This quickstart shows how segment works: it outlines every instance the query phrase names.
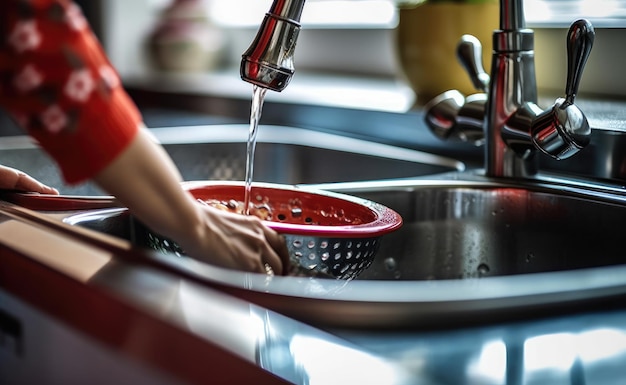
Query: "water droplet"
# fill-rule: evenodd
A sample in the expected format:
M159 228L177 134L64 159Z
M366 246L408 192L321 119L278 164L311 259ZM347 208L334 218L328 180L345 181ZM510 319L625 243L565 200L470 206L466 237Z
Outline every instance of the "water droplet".
M397 269L397 263L395 259L390 257L391 258L386 258L384 261L385 268L389 271L393 271Z
M483 263L481 263L478 267L477 269L478 273L482 275L486 274L490 272L490 269L488 265Z

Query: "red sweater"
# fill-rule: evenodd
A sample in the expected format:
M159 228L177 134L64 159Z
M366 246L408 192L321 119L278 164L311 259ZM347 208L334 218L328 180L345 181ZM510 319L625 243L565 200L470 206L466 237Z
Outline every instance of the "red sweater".
M77 183L92 177L109 164L133 140L141 122L141 116L135 105L123 89L118 76L89 27L78 6L69 0L0 0L0 103L22 128L26 130L55 159L68 183Z

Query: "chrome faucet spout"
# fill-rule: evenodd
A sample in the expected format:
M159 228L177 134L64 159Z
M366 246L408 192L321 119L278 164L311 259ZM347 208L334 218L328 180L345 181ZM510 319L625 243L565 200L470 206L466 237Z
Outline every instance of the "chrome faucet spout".
M473 143L484 143L485 149L484 165L486 175L492 177L531 177L537 173L537 152L546 154L556 159L565 159L575 154L588 144L591 133L586 117L574 103L583 69L591 50L595 34L592 26L587 20L579 20L573 23L567 35L568 67L565 98L559 98L552 107L544 111L537 104L537 92L534 57L534 32L526 27L522 0L500 0L500 29L493 32L493 53L490 77L482 70L480 42L467 36L462 37L457 53L477 89L484 92L480 98L475 95L466 98L457 91L449 91L437 97L425 106L425 119L427 124L436 135L443 138L455 137L465 140L470 137ZM483 137L479 138L476 133L478 128L482 129Z
M293 56L300 29L300 20L305 0L274 0L261 25L254 40L248 50L243 54L240 69L241 79L261 87L280 92L287 87L295 71Z
M525 20L522 0L500 0L500 29L505 31L509 30L520 30L525 28Z

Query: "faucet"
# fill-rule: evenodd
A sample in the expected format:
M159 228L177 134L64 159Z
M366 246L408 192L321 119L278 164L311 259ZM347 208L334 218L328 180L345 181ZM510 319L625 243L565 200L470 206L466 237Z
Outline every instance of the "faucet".
M584 19L574 21L567 34L567 76L564 98L558 98L550 108L543 110L537 105L537 92L534 59L534 32L525 26L522 0L500 0L500 29L494 31L491 77L484 70L481 61L481 44L475 37L467 35L462 37L457 48L457 56L469 74L475 88L483 92L465 97L456 90L447 91L436 97L424 106L426 123L435 135L445 139L456 138L485 146L485 176L530 178L537 173L537 150L558 160L567 159L582 149L590 142L591 130L584 113L574 104L583 70L591 50L595 36L593 26Z
M569 158L590 143L591 130L584 114L574 103L584 67L589 56L595 35L593 27L588 21L582 19L572 23L567 36L568 64L565 97L557 99L552 107L544 110L537 105L537 92L534 59L534 32L526 27L522 0L500 0L500 29L494 31L491 76L484 71L481 61L481 44L474 36L462 36L456 54L468 72L475 87L482 92L466 97L456 90L447 91L436 97L424 106L426 123L435 135L445 139L454 137L485 146L485 175L496 177L531 177L537 173L537 150L557 159ZM242 79L258 86L280 92L287 87L295 71L293 55L300 28L300 20L305 0L274 0L251 45L242 56L240 71Z
M289 83L295 71L293 56L300 29L300 20L305 0L274 0L261 25L254 40L248 49L242 56L240 71L242 79L255 85L279 92L285 89Z

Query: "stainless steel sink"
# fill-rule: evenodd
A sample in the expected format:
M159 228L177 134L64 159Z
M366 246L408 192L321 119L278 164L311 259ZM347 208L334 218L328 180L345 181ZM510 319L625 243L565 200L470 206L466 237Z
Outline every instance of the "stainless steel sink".
M498 319L567 311L579 311L625 297L626 291L626 252L622 232L626 225L626 197L617 190L594 190L574 185L565 186L551 181L530 183L502 182L464 173L447 175L440 178L422 178L328 184L311 186L355 195L381 203L397 211L403 216L404 224L400 230L384 236L375 261L358 279L348 282L297 277L268 277L215 268L186 258L156 257L163 263L192 278L306 322L327 327L402 328L490 321ZM133 225L129 218L117 210L106 210L68 218L67 222L131 239Z
M279 126L259 126L255 156L254 181L291 184L370 180L386 178L404 178L437 173L453 170L463 170L466 165L456 160L423 152L310 130ZM244 180L246 168L245 159L249 126L245 125L222 125L190 128L161 128L153 130L181 171L185 180Z
M423 152L356 139L343 136L290 127L261 125L258 132L254 174L254 181L289 184L308 183L320 183L388 178L403 178L464 169L464 163L452 159ZM150 130L174 160L185 180L245 180L246 147L249 129L247 125L235 124L218 125L170 127L156 128ZM28 137L8 137L0 141L0 164L20 169L45 183L58 188L62 194L79 195L101 195L105 193L92 183L70 186L64 183L55 165L45 153L34 145Z
M441 181L437 183L428 182L412 184L400 183L390 188L389 183L380 188L373 187L351 190L339 189L392 207L402 215L405 224L399 231L389 234L381 244L380 257L360 278L386 280L429 280L477 278L558 271L626 264L626 249L620 229L626 225L626 206L617 203L601 202L594 198L565 191L555 191L545 187L513 185L488 182L459 182Z

